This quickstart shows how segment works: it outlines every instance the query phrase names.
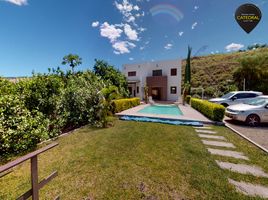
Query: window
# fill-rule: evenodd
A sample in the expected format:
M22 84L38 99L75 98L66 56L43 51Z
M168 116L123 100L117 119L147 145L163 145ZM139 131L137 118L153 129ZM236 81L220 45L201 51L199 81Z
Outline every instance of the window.
M136 71L131 71L129 72L128 73L129 78L131 76L136 76Z
M177 76L177 69L176 68L172 68L171 71L171 76Z
M137 86L137 94L139 94L139 86Z
M173 86L170 88L170 93L173 94L177 94L177 87Z
M251 98L253 98L257 96L256 94L252 93L241 93L234 96L238 98L237 99Z
M152 73L153 76L162 76L162 70L153 70Z

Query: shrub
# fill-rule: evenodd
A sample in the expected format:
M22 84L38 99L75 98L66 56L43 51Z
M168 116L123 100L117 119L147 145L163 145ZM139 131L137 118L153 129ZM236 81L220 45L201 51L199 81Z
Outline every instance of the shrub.
M54 74L36 74L31 79L27 79L20 81L17 85L17 90L27 109L30 111L36 110L40 112L47 118L48 118L50 123L48 127L50 137L54 137L57 136L64 125L65 122L62 114L59 110L60 103L60 99L63 91L64 85L63 79L59 76Z
M189 104L190 104L191 96L192 95L187 95L186 98L186 103Z
M39 142L48 138L47 125L48 127L48 121L41 112L34 111L30 112L25 106L18 96L12 95L4 95L0 97L0 149L1 155L5 156L9 154L17 154L23 151L28 150L36 146Z
M112 107L113 113L117 113L130 108L134 107L138 105L140 105L140 99L138 98L130 98L128 99L124 99L114 100L112 103Z
M208 101L194 98L191 98L191 106L203 114L210 119L216 121L222 121L224 117L225 111L225 110L224 106L217 104L209 102Z
M60 102L61 108L61 112L66 120L66 124L70 127L72 126L75 127L86 124L97 126L102 126L102 120L104 120L105 114L105 107L103 104L103 97L100 91L105 86L93 73L87 72L79 75L78 74L70 77L64 90Z

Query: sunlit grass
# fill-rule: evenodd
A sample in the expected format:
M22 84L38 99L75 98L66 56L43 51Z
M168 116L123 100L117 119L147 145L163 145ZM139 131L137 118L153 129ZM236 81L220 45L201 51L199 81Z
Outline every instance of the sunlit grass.
M58 195L63 199L250 199L245 196L236 192L234 188L228 182L228 177L237 180L244 180L268 185L268 180L245 175L239 175L222 170L215 164L215 159L230 160L225 158L210 155L192 127L177 126L149 123L117 121L115 127L104 129L94 129L87 127L82 128L67 136L58 139L59 146L39 157L40 179L45 177L57 169L60 175L41 190L41 199L52 199ZM10 174L0 179L0 199L14 199L30 187L29 174L29 162L16 169ZM256 164L262 167L268 172L267 156L259 150L223 127L214 127L217 131L237 146L237 150L244 152L252 160L248 163Z

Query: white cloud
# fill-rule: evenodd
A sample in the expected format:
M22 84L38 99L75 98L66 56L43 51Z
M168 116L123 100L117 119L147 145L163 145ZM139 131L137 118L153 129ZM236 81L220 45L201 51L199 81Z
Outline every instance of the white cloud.
M196 27L198 23L196 22L193 23L191 29L192 27L192 30L196 28L194 27Z
M142 46L141 45L140 50L144 50L145 48L145 46Z
M26 0L6 0L4 1L20 6L29 4L28 3L28 1Z
M114 53L118 55L119 54L131 53L130 52L129 48L130 49L136 47L136 45L130 42L126 41L117 41L117 43L116 41L113 45L114 50L115 48Z
M117 26L113 25L109 25L109 23L105 22L100 26L100 33L102 37L105 37L109 39L111 41L109 42L114 42L120 37L122 32L124 32L120 29L115 27Z
M166 50L170 50L173 46L174 45L169 43L164 47Z
M141 27L137 29L141 32L147 31L146 30L148 29Z
M130 56L129 60L132 61L135 59L131 57Z
M132 29L130 25L129 24L125 24L124 28L124 32L127 36L129 40L138 41L138 34L136 30Z
M115 5L116 7L124 16L128 17L132 14L130 12L134 9L133 6L133 4L129 3L128 0L123 0L122 4L119 3L115 1Z
M133 8L134 10L139 11L140 10L139 6L135 5Z
M237 51L244 47L244 45L242 44L232 43L228 45L224 48L229 52L232 51Z
M131 15L126 21L129 22L135 22L135 17Z
M92 23L92 27L98 27L99 26L99 22L97 21L96 21Z
M180 33L179 31L179 36L181 36L185 33L182 31Z
M121 4L116 1L114 3L116 7L123 16L123 20L129 23L130 22L131 22L135 25L136 25L135 21L136 17L138 18L143 16L146 14L143 11L139 12L137 12L141 10L139 6L131 3L127 0L122 0Z
M199 8L199 6L194 6L194 10L200 9Z

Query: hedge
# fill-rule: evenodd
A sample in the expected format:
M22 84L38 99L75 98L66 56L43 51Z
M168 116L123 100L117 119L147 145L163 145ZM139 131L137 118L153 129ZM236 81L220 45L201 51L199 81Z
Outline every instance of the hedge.
M191 98L191 105L192 107L200 112L210 119L214 121L222 121L224 117L225 111L225 107L221 105L209 102L209 101L193 98Z
M113 113L116 113L129 109L138 105L140 105L140 99L138 98L130 98L128 99L121 99L112 101L112 109Z

